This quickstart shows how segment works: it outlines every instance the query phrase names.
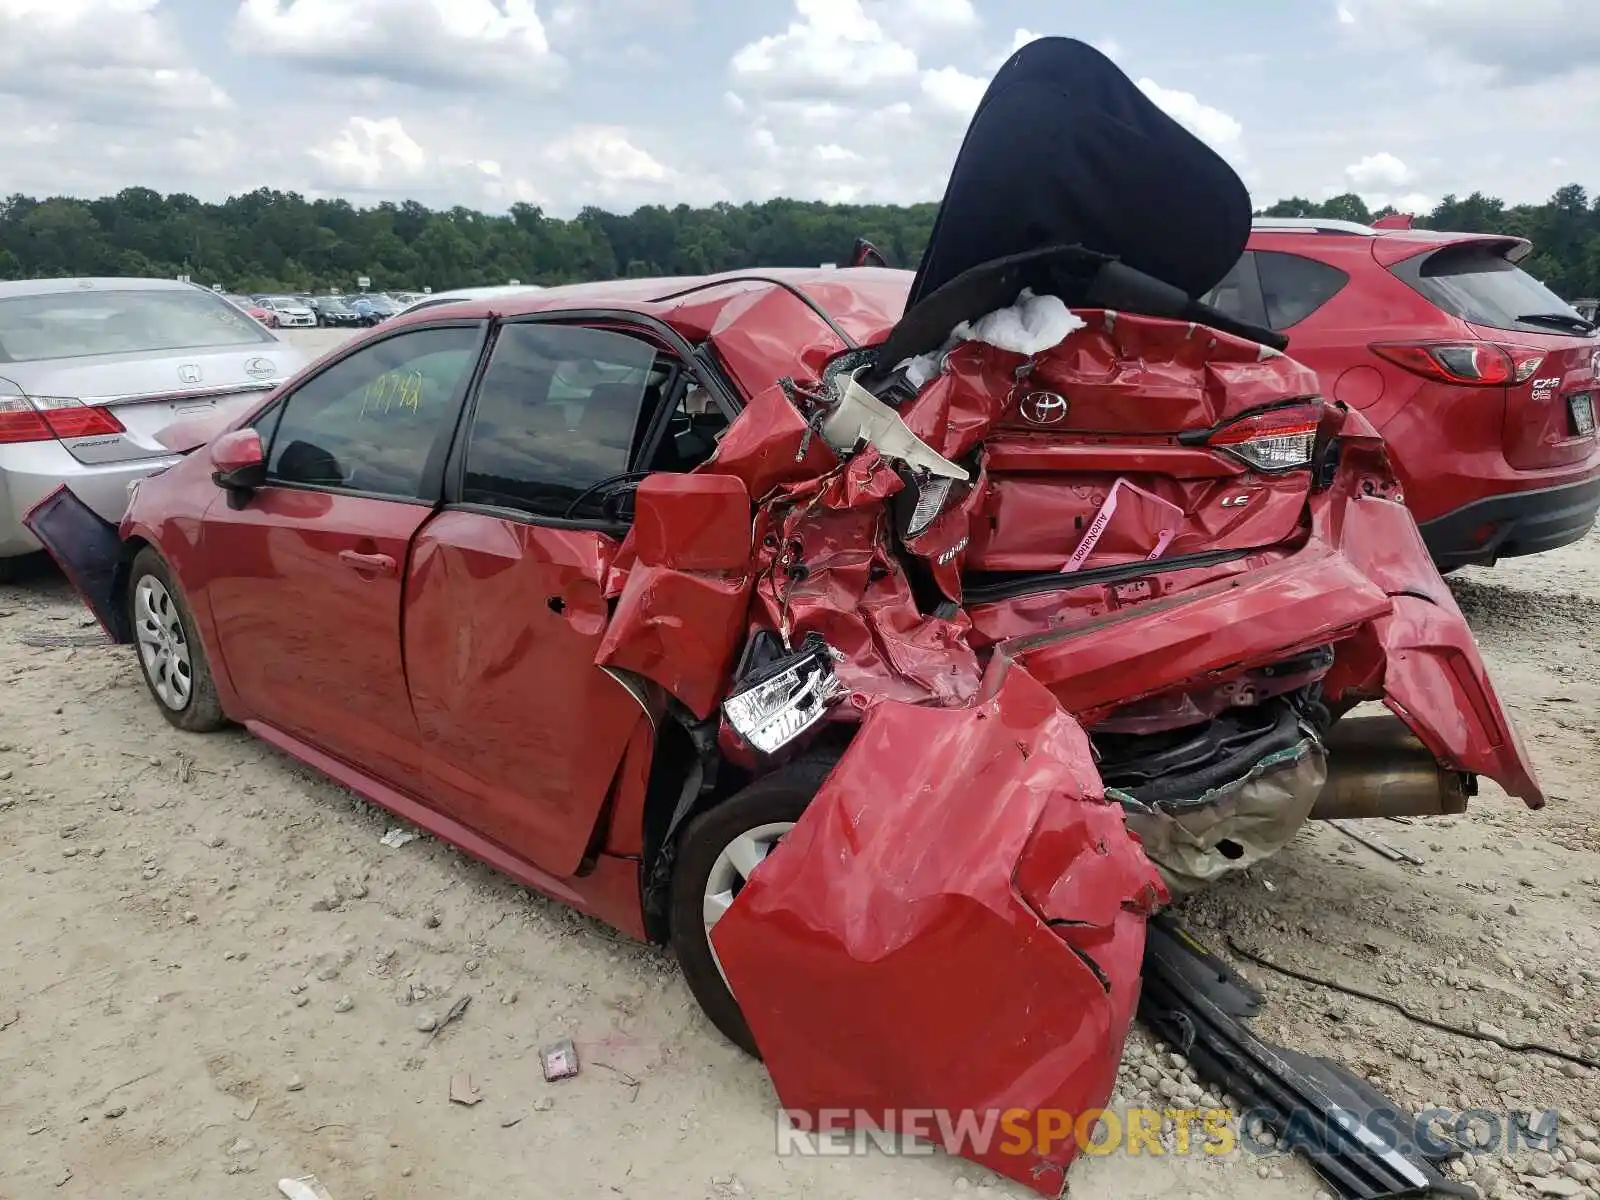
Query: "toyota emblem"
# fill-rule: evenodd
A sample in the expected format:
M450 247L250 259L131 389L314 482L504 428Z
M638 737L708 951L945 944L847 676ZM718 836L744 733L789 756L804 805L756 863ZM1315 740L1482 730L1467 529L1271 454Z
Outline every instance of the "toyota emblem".
M1047 426L1060 424L1066 418L1069 406L1066 398L1058 393L1047 391L1036 391L1025 396L1020 405L1020 412L1024 419L1034 425Z

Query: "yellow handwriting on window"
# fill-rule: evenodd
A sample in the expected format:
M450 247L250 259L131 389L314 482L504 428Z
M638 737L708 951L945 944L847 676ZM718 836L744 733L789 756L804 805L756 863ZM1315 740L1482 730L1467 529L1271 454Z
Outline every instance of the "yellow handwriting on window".
M419 410L424 376L419 369L408 372L398 371L387 371L370 382L363 391L360 418L364 418L368 415L384 416L397 409L403 409L415 413Z

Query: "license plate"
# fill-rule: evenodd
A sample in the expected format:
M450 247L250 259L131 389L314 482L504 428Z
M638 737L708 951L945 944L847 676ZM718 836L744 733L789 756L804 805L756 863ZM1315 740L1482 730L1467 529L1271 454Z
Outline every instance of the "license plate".
M1591 394L1580 394L1569 397L1569 405L1576 434L1580 436L1592 435L1596 430L1593 398Z

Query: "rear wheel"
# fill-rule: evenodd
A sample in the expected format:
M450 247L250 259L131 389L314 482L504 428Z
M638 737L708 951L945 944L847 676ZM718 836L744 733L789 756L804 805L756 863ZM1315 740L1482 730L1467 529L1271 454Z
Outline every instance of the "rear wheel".
M129 619L143 677L159 709L172 725L190 732L210 732L226 724L206 657L190 612L165 561L152 549L146 548L138 553L132 566L127 594Z
M833 759L812 758L778 769L693 820L682 834L672 879L670 919L672 944L689 988L706 1015L723 1034L753 1057L760 1058L758 1048L726 980L710 939L711 929L731 905L755 869L794 826L834 765Z

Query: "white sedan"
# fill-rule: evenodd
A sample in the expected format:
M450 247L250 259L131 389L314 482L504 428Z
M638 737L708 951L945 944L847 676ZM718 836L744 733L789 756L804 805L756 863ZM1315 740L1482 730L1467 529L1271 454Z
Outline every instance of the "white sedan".
M305 355L220 296L206 289L168 279L88 278L0 282L0 580L12 573L19 559L41 548L21 519L35 503L64 484L107 521L118 522L127 506L129 484L179 460L155 435L175 422L232 416L293 375L306 361Z

